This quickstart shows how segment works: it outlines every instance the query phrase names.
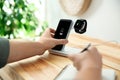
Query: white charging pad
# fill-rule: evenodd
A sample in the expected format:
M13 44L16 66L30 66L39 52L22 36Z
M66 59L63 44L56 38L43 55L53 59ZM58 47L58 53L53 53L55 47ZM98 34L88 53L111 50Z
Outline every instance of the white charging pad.
M60 50L52 50L54 49L49 50L51 54L54 54L63 56L67 56L69 54L74 54L82 52L81 51L81 49L77 48L76 48L65 46L62 50L58 51Z

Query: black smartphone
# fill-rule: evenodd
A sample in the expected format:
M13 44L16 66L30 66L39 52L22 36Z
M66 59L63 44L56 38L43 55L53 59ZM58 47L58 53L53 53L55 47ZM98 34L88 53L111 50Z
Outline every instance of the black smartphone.
M60 20L55 33L54 38L59 39L66 39L69 33L72 26L72 20L68 19L62 19ZM58 45L53 48L51 49L56 50L62 50L64 46L65 45Z

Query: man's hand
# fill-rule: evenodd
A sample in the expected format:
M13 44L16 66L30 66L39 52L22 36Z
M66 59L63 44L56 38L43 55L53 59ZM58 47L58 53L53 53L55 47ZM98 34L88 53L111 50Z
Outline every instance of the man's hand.
M78 72L77 76L76 76L75 80L101 80L101 74L102 62L102 58L98 51L95 47L91 47L86 51L82 53L77 54L73 54L67 56L73 61L75 67L77 68Z
M68 43L68 40L64 39L54 39L53 37L55 33L55 30L54 30L50 28L46 29L46 30L41 37L40 40L39 40L42 45L43 43L43 46L45 49L46 50L50 49L56 46L57 45L61 44L65 44Z

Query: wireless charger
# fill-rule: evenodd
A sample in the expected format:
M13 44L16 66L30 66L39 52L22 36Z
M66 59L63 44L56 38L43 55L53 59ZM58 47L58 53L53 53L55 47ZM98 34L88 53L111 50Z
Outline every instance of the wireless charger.
M66 46L61 50L52 50L54 49L49 50L49 52L56 55L67 56L69 54L76 54L81 52L81 49L77 48L75 48Z
M64 45L64 46L61 50L57 50L54 48L48 51L52 54L54 54L63 56L67 56L69 54L76 54L81 52L81 49L69 47ZM84 19L78 19L75 23L74 27L73 27L76 33L82 34L86 32L87 26L87 21Z

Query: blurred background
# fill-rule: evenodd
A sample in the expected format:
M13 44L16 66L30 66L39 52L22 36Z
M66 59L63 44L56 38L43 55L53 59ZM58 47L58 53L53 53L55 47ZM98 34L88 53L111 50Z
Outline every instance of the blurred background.
M7 38L23 37L27 38L25 37L32 38L30 37L40 36L48 26L54 28L55 30L57 26L60 19L62 18L66 18L71 19L74 21L76 21L76 19L86 19L88 23L88 25L87 32L82 35L87 35L93 37L101 39L108 41L113 41L120 42L120 36L119 38L120 32L120 0L34 0L35 1L29 0L1 0L0 3L0 9L1 7L0 14L0 36L3 36ZM82 7L84 8L86 5L87 7L84 11L80 10L78 13L78 14L73 15L69 14L69 11L67 12L64 10L69 9L67 10L71 9L71 12L75 12L73 11L76 10ZM75 2L76 2L78 1L80 2L79 6L76 6ZM74 33L74 30L72 30L71 33ZM61 4L61 1L64 3L65 4ZM16 6L14 5L17 4ZM3 3L4 1L4 5ZM89 5L88 3L89 1Z
M47 7L48 21L52 27L56 27L57 23L58 23L59 19L64 18L69 18L75 20L80 18L80 19L82 18L87 20L88 22L88 28L86 33L83 33L86 35L97 38L102 39L108 41L115 41L120 42L120 35L119 37L120 33L120 0L91 0L90 4L88 8L82 15L78 16L71 16L67 14L66 13L61 7L60 2L59 4L59 0L47 0L47 5L48 5ZM86 1L90 1L88 0L83 0ZM74 0L77 1L79 0Z
M0 0L0 36L3 37L10 39L17 38L23 38L30 39L34 39L34 37L40 36L48 26L48 24L46 20L45 19L45 1L43 0L33 0L35 1L29 0Z

